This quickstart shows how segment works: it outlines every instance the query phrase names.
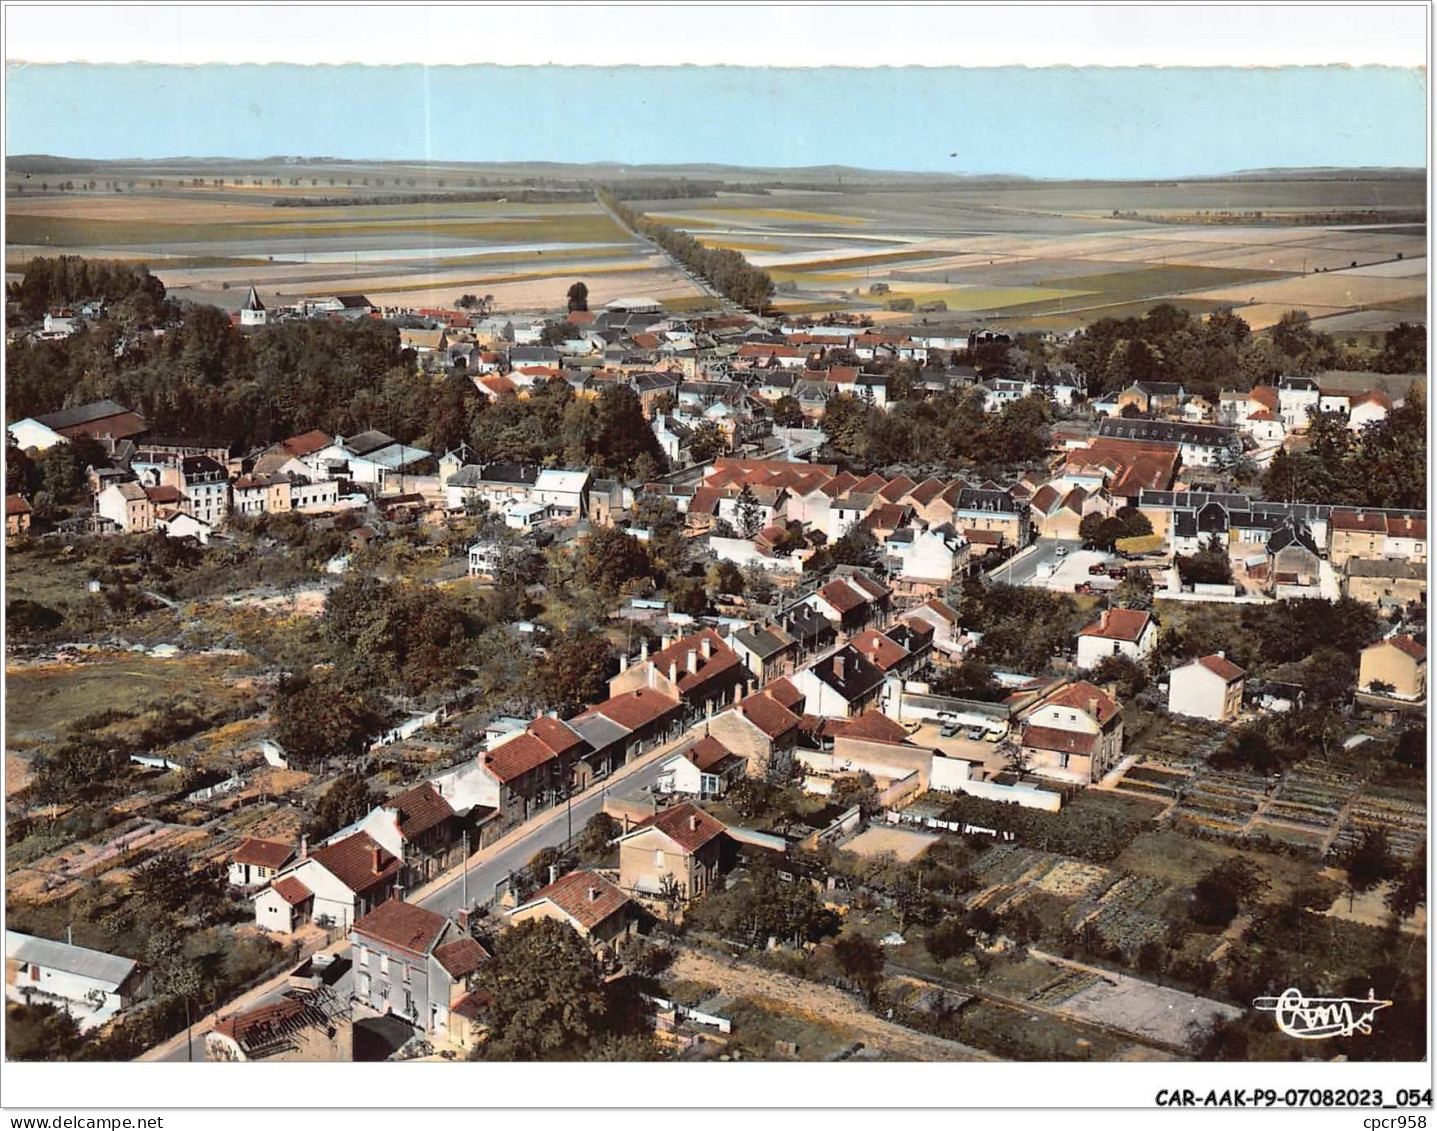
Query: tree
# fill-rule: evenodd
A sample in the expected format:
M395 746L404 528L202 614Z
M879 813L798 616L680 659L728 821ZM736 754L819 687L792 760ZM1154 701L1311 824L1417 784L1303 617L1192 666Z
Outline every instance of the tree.
M383 721L367 693L350 691L326 675L288 679L280 685L272 710L275 740L284 748L291 763L301 768L312 769L331 759L344 763L356 759L364 753Z
M1119 654L1106 655L1091 671L1089 677L1092 682L1100 686L1112 682L1118 684L1118 698L1123 701L1130 700L1147 687L1148 675L1141 666L1129 657Z
M1210 868L1198 881L1194 888L1190 915L1195 922L1206 926L1224 928L1231 922L1242 906L1254 900L1267 886L1266 878L1258 867L1242 857L1233 857Z
M72 1060L85 1044L77 1022L65 1011L45 1003L6 1003L6 1058L18 1061L37 1061ZM27 993L22 983L20 993Z
M999 702L1009 694L994 677L993 668L982 660L969 657L959 665L946 667L932 680L933 690L942 695L985 702Z
M883 976L885 960L881 945L869 936L858 934L848 934L838 939L834 944L834 955L844 975L856 985L871 1005L874 1001Z
M1112 595L1111 600L1114 607L1136 610L1151 611L1153 606L1155 589L1150 573L1145 569L1129 570Z
M707 464L727 450L728 446L724 436L717 424L712 421L704 420L695 427L689 444L690 457L694 464L699 465Z
M576 842L576 848L582 858L589 861L597 861L606 858L610 853L610 842L622 832L620 825L612 816L600 810L593 815L581 830Z
M753 539L763 527L763 516L757 499L750 485L745 483L738 496L736 508L740 532L744 538Z
M973 936L965 927L959 917L946 918L928 932L925 939L925 947L933 958L940 962L971 951L974 946Z
M588 310L588 289L586 284L580 280L570 286L567 293L568 310L571 312Z
M1186 585L1205 584L1232 584L1231 564L1226 547L1214 536L1196 555L1176 555L1175 562L1181 582Z
M1341 859L1346 873L1350 912L1356 894L1368 891L1389 877L1393 868L1385 829L1379 827L1366 830L1361 839L1351 846Z
M365 779L356 773L347 772L340 775L319 798L312 814L306 824L306 834L313 839L321 840L362 818L378 804L380 799L369 787Z
M1426 847L1424 842L1408 864L1399 871L1394 885L1386 897L1386 906L1398 920L1411 917L1419 907L1425 906L1427 891Z
M565 635L549 646L547 654L535 662L533 692L543 701L563 711L573 710L605 698L611 649L607 640L599 634L589 631Z
M493 958L478 969L477 986L491 997L490 1039L478 1048L483 1059L509 1061L570 1060L579 1058L604 1031L606 1006L597 960L585 942L570 925L546 918L523 922L503 936Z
M624 531L614 527L598 527L591 530L584 539L581 557L584 573L590 585L603 596L610 599L615 598L626 583L648 575L651 568L649 558L642 543Z
M786 394L776 400L771 410L772 419L775 426L785 428L801 428L804 424L804 419L800 404L792 395Z
M864 770L856 775L842 777L834 786L831 797L832 803L845 809L857 805L860 809L861 818L867 819L877 813L880 807L879 796L875 781L871 775Z

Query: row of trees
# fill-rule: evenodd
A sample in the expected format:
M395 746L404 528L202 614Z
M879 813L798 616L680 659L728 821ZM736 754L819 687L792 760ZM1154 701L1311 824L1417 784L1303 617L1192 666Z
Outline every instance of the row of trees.
M85 300L102 299L108 303L116 303L137 296L157 307L166 297L165 287L143 264L73 256L60 256L55 258L36 257L29 261L21 278L7 286L7 299L18 303L24 316L29 319L39 319L51 308Z
M619 201L609 189L599 189L599 195L604 204L629 227L650 239L680 262L683 267L707 280L714 288L740 306L761 313L766 311L774 290L772 280L766 271L753 267L738 251L707 247L690 235L652 220Z

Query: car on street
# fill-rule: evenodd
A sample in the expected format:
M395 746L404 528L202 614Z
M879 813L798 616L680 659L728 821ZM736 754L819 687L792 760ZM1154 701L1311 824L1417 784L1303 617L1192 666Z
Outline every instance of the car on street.
M945 723L940 729L940 737L947 738L953 738L957 736L961 728L957 723Z
M1061 558L1066 556L1068 552L1067 547L1063 546L1058 546L1055 551L1055 556Z
M983 727L974 727L969 730L966 736L969 741L982 741L985 731Z

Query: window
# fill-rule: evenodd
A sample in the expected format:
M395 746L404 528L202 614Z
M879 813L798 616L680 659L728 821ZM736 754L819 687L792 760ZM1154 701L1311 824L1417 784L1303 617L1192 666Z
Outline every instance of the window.
M402 981L407 985L411 983L411 967L407 964L402 964Z
M389 956L381 953L379 961L379 970L381 975L389 975Z
M368 951L363 947L356 944L356 959L357 965L361 968L367 968L368 964Z
M656 849L654 853L654 864L657 866L662 866L664 862L664 854L662 849Z

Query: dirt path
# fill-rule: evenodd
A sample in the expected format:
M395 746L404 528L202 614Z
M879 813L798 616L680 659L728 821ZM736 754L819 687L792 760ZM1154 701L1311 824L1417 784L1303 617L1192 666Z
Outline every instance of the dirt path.
M794 1014L814 1016L847 1029L854 1040L893 1056L914 1061L993 1061L1000 1058L959 1043L919 1033L874 1016L852 998L833 987L808 982L737 960L726 960L683 947L670 970L675 978L707 983L732 996L750 998Z

